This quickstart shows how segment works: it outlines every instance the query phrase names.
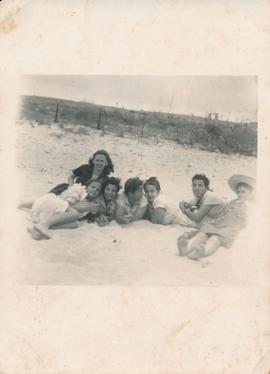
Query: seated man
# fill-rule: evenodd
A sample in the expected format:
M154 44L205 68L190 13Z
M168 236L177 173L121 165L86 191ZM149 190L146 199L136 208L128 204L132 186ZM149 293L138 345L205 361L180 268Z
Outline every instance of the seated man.
M143 219L146 213L148 205L146 199L143 194L143 181L138 178L130 178L125 182L124 191L118 197L116 201L116 205L115 218L117 222L121 224L126 224L138 220Z

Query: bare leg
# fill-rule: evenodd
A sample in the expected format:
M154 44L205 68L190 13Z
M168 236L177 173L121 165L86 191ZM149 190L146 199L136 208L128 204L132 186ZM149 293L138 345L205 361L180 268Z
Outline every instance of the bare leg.
M34 229L40 233L41 235L42 233L43 238L50 239L51 235L48 230L49 229L53 226L61 226L65 224L74 223L74 221L77 221L79 217L79 213L74 209L69 207L66 211L66 212L58 214L55 214L51 217L45 222L34 225Z
M24 200L26 201L22 201L17 207L17 209L31 209L34 202L34 200Z
M79 227L80 225L79 221L76 221L72 222L60 225L55 225L50 227L50 229L75 229Z
M179 237L177 242L178 246L179 257L180 256L186 256L188 252L188 244L189 240L184 236L186 235L183 235Z
M188 246L190 239L194 238L199 232L198 230L192 230L194 231L185 232L179 237L177 242L179 254L179 256L186 256L189 251Z
M33 239L37 240L41 240L42 238L42 234L35 230L34 227L28 227L27 230L27 232L31 235Z
M206 243L208 236L208 235L203 232L198 232L189 242L189 243L188 247L190 251L191 251L198 248L202 247Z
M212 235L207 241L205 245L205 249L204 254L205 257L209 256L215 253L220 246L221 244L219 237L215 235Z
M215 253L220 246L221 244L219 237L215 235L212 235L207 241L205 245L204 253L204 257L210 256ZM206 260L207 261L202 261L201 266L205 268L207 266L211 263L210 262Z
M195 222L194 224L190 219L190 223L188 220L185 220L178 216L173 216L171 221L170 224L177 224L185 227L196 228L198 227Z
M206 240L207 242L208 235L202 232L199 232L195 237L190 240L188 246L188 250L187 257L193 260L198 260L203 257L204 257L205 246Z

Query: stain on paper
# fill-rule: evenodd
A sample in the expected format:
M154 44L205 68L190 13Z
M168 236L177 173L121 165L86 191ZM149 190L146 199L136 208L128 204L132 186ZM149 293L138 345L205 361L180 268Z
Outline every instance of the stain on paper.
M2 22L1 20L0 27L0 32L6 34L7 34L13 31L17 26L17 24L14 19L12 15L10 13Z
M252 374L270 374L270 351L267 351L259 360L251 373Z
M177 336L178 335L181 333L184 328L190 324L190 323L189 319L188 321L182 322L182 323L171 330L167 337L170 340L175 339Z

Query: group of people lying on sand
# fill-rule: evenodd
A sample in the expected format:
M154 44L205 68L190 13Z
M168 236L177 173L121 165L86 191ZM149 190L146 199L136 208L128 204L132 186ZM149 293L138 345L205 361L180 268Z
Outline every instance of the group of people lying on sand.
M242 175L233 175L228 182L230 187L236 193L237 198L227 203L210 189L209 180L204 174L195 174L192 179L192 189L194 197L190 202L183 201L179 203L179 211L175 212L162 194L160 183L156 177L150 177L145 182L137 177L127 179L124 185L124 191L120 192L120 179L110 175L114 170L112 161L108 153L103 150L97 150L90 159L88 163L80 166L71 172L67 183L63 183L53 188L50 192L35 200L22 203L18 208L29 208L32 225L27 230L35 240L51 239L51 229L72 229L80 227L80 221L95 222L100 226L105 226L114 220L120 224L127 224L131 222L146 219L155 224L160 224L164 225L175 224L194 228L181 235L178 239L178 245L179 255L195 260L211 255L221 246L230 247L239 231L246 226L249 205L253 198L255 182L253 178Z

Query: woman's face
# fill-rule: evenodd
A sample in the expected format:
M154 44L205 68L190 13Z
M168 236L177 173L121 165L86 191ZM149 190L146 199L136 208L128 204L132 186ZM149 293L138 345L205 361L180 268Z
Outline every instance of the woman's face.
M153 202L154 200L158 195L159 194L155 186L151 185L152 184L147 184L145 187L145 195L148 201L149 202Z
M237 195L239 200L242 201L247 201L251 199L252 195L252 191L247 187L243 186L240 186L236 188Z
M94 181L90 183L87 187L87 192L89 197L93 199L97 197L100 194L101 190L101 185L98 181Z
M143 188L141 185L136 191L132 193L133 192L129 192L128 194L128 198L134 203L137 202L141 200L143 195Z
M117 188L116 186L112 184L109 184L105 187L104 192L104 196L107 201L110 201L115 199L117 195Z
M106 157L102 154L96 154L93 159L93 162L92 160L95 169L101 171L105 168L104 167L108 165L108 163Z
M199 179L195 179L192 183L192 189L193 193L196 198L201 198L207 190L207 189L205 185L203 180Z

